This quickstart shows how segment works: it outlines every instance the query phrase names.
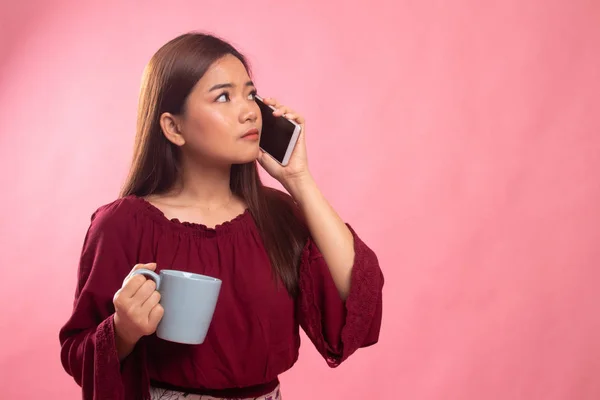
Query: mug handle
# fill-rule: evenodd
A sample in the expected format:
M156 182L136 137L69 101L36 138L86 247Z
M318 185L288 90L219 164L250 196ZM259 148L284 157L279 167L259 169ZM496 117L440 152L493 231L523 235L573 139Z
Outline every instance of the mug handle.
M143 275L153 280L156 284L156 290L159 290L160 286L161 280L160 276L154 272L148 269L143 268L135 271L130 275L132 276L139 275Z

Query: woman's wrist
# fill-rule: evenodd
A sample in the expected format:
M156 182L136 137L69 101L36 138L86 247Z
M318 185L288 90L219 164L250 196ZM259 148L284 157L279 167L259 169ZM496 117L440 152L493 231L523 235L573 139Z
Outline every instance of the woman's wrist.
M315 195L319 190L316 183L311 175L307 173L302 175L291 178L288 179L283 185L288 192L296 202L302 207L306 203L310 201L309 199Z
M116 313L113 317L115 337L115 342L118 356L120 361L126 358L133 350L138 341L142 338L140 337L137 338L127 334L126 330L120 326L120 321Z

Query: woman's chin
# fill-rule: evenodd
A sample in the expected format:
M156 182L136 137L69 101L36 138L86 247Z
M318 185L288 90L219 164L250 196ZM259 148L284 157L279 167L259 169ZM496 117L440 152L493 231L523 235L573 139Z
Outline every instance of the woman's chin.
M251 151L244 152L239 154L236 158L235 164L244 164L256 161L258 159L260 152L260 150L258 146L256 146L256 149Z

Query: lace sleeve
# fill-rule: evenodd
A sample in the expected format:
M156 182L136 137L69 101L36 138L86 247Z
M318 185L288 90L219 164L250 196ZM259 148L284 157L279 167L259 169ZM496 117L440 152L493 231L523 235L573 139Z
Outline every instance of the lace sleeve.
M351 278L351 286L348 299L344 302L340 297L324 259L314 243L310 239L303 250L300 271L300 293L297 304L300 325L330 367L336 367L358 349L375 344L378 340L382 317L382 291L384 280L376 255L356 234L352 228L348 226L354 237L355 256Z

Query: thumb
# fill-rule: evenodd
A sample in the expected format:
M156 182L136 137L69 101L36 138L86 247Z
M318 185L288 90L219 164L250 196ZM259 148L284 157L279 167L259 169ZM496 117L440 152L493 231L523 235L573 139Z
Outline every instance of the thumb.
M141 269L148 269L153 271L156 269L157 265L156 263L139 263L141 264L136 264L133 268L131 272Z
M136 264L133 268L125 278L124 281L131 277L133 273L137 270L142 269L147 269L153 271L155 271L157 264L155 263L148 263L144 264L140 263L141 264Z
M270 174L273 175L275 172L278 165L278 163L267 153L261 150L258 159L258 161L263 168Z
M154 271L155 271L156 267L157 267L157 263L153 262L154 263L150 263L144 264L144 268Z

